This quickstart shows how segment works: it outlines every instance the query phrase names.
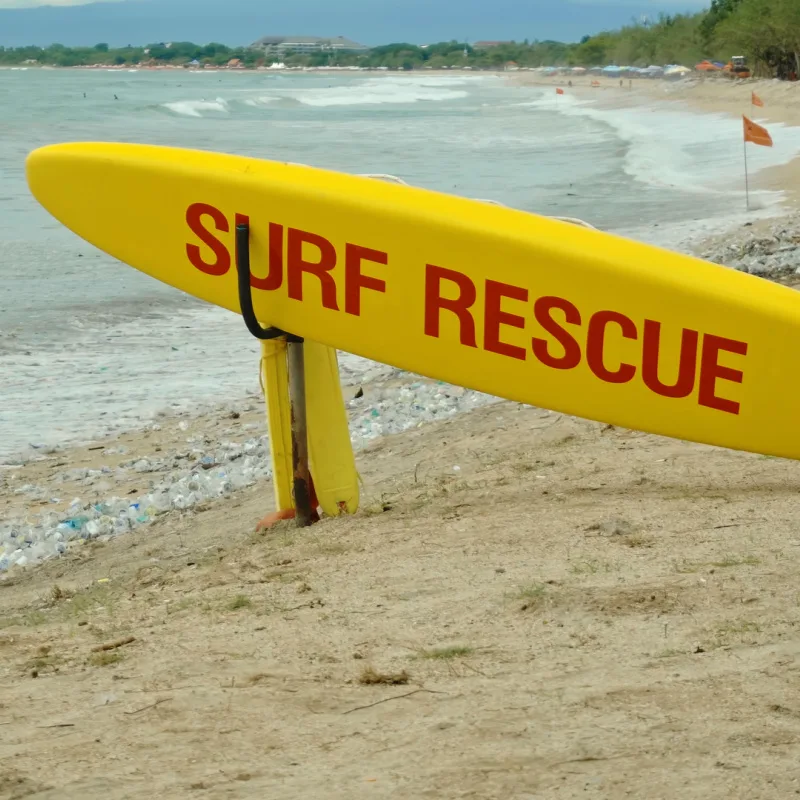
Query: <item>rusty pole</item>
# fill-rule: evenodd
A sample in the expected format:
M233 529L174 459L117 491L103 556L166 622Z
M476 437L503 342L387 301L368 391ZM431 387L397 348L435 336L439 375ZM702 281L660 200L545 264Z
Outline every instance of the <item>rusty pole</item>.
M303 340L298 337L287 336L289 390L291 413L291 427L295 515L297 527L307 527L313 523L315 510L311 506L306 404L306 395Z

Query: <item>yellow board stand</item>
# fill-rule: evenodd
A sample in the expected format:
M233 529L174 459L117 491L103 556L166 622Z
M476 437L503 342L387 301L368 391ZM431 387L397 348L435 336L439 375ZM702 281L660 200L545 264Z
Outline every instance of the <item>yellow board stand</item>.
M305 368L308 441L310 466L316 494L321 508L329 516L356 512L359 504L358 475L349 434L348 418L342 392L335 349L315 342L305 341ZM291 424L285 339L270 339L262 342L261 372L265 394L272 463L276 511L286 511L294 507Z
M237 221L247 220L251 236L252 292L256 319L309 340L441 380L514 400L642 431L777 456L800 458L800 427L794 424L800 377L800 295L788 288L693 258L604 233L506 208L372 179L230 155L138 145L73 142L33 151L27 162L28 183L37 199L61 222L94 245L138 269L209 302L240 313L234 239Z
M359 503L359 483L349 430L349 424L341 386L336 349L313 341L305 340L305 368L308 439L310 468L319 505L328 516L337 516L343 513L356 513Z
M291 412L289 400L286 341L282 339L262 340L261 379L265 397L268 431L269 435L276 510L280 512L294 508L293 493L293 472L291 430Z

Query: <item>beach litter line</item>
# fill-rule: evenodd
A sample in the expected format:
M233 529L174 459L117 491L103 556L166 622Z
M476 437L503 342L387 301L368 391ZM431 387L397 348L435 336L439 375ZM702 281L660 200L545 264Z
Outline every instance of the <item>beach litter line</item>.
M118 467L66 469L50 481L84 483L87 493L97 496L97 483L124 480L156 473L164 474L151 488L131 498L112 496L90 502L84 498L76 497L64 512L47 511L0 521L0 574L16 566L27 566L64 553L73 543L97 539L105 541L116 535L137 529L170 512L188 512L204 504L271 478L269 441L265 434L242 442L220 441L209 447L201 437L189 437L185 447L168 454L124 461ZM447 419L499 401L496 397L438 382L428 382L401 372L392 379L405 378L406 383L398 387L377 387L347 402L351 440L356 451L377 438L416 428L431 422ZM46 502L54 499L51 488L27 484L15 490L36 502ZM120 453L110 446L108 454Z

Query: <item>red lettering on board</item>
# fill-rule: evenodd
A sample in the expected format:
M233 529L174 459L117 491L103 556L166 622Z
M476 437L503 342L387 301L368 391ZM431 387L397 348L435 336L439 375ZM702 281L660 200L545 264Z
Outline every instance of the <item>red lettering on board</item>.
M525 361L528 353L525 348L509 344L500 340L500 325L507 325L521 329L525 328L525 317L502 311L501 305L504 297L527 303L529 296L528 289L491 280L487 280L485 290L484 337L484 350Z
M203 216L211 217L217 231L226 233L230 231L228 220L222 212L213 206L202 203L194 203L187 208L186 215L186 221L189 228L213 253L216 259L212 262L204 261L199 245L186 243L186 254L191 264L201 272L213 276L221 276L227 273L231 265L231 256L225 244L203 225Z
M566 324L581 325L581 314L575 305L565 299L553 296L544 296L537 299L534 305L534 316L539 325L557 341L564 348L564 355L557 357L550 354L547 340L533 337L532 342L532 350L537 359L546 366L557 369L572 369L578 366L581 360L581 349L577 341L569 332L553 319L551 312L556 309L564 312Z
M284 229L282 225L275 223L269 223L268 232L268 271L265 277L257 277L251 273L250 283L253 288L266 291L275 291L283 284L283 253ZM236 214L237 226L240 222L249 222L247 216Z
M635 324L626 316L620 313L612 311L598 311L590 318L587 335L586 354L587 363L591 371L600 379L609 383L619 384L631 381L636 373L636 367L630 364L622 363L616 371L609 370L605 365L604 358L606 328L611 322L616 324L621 328L623 338L637 340L638 334Z
M361 288L368 289L382 293L386 293L386 284L383 280L361 273L362 261L368 261L386 266L388 262L388 253L348 243L345 250L345 312L360 317L361 309Z
M586 366L601 381L615 385L633 381L640 367L641 382L655 395L675 399L688 398L698 386L697 404L711 409L738 416L741 403L718 395L718 381L743 384L744 371L719 364L721 352L747 356L748 343L706 333L701 344L698 330L682 328L676 375L664 362L661 321L645 319L640 329L629 316L609 309L595 312L588 320L585 344ZM251 276L252 287L273 292L283 286L285 262L288 298L303 301L303 276L308 273L319 280L323 307L339 311L336 280L332 273L339 260L334 244L319 234L268 223L268 271L264 277ZM478 300L478 287L466 274L427 263L425 278L424 335L440 338L442 311L454 314L458 321L458 339L463 346L478 348L474 307ZM533 302L533 317L549 338L530 338L534 358L551 369L575 369L585 356L577 337L568 329L583 325L582 315L576 305L562 297L543 296ZM503 309L504 301L530 302L530 289L493 280L484 281L482 350L525 362L528 350L502 339L502 326L525 330L528 317ZM197 269L209 276L224 276L232 265L232 255L218 234L229 234L232 226L218 207L196 202L186 209L186 222L190 230L211 254L203 252L199 243L186 243L187 258ZM347 242L344 253L344 313L361 316L363 290L387 294L386 280L362 272L365 262L388 267L390 253ZM609 366L608 327L616 324L624 340L641 340L641 363L621 363L615 370ZM236 213L233 224L249 223L248 216ZM671 382L663 382L661 373L666 365ZM563 349L563 354L550 352L554 345ZM316 248L315 257L308 257L308 248Z
M670 385L663 383L659 377L659 357L662 323L648 319L644 322L643 339L642 378L645 385L656 394L669 398L681 398L689 396L694 390L697 365L697 355L699 336L697 331L689 329L682 330L678 370L678 375L674 384Z
M477 295L475 284L464 274L429 264L426 267L425 292L425 335L437 338L440 336L440 311L445 310L450 311L458 316L460 327L459 338L462 345L477 348L475 320L469 310L476 303ZM444 279L457 285L460 294L454 299L446 299L441 296L441 283Z
M716 380L724 380L741 384L743 380L743 372L738 370L723 366L718 363L719 352L723 351L745 356L749 347L746 343L710 334L705 334L703 340L699 382L698 403L703 406L733 414L738 416L740 409L740 403L716 396Z
M323 236L289 227L288 232L287 259L287 273L288 295L291 299L303 301L303 274L308 273L317 277L320 281L322 293L322 306L328 309L339 311L335 279L330 273L335 268L337 261L335 246ZM306 261L303 257L303 247L304 243L317 248L319 252L319 261Z

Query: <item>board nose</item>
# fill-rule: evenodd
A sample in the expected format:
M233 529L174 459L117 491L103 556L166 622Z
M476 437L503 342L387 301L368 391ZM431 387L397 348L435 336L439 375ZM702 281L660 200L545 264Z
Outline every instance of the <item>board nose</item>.
M61 169L64 163L65 145L56 144L38 148L29 153L25 161L25 168L26 178L30 191L40 204L49 209L49 202L55 189L63 188ZM72 187L76 192L80 187Z

